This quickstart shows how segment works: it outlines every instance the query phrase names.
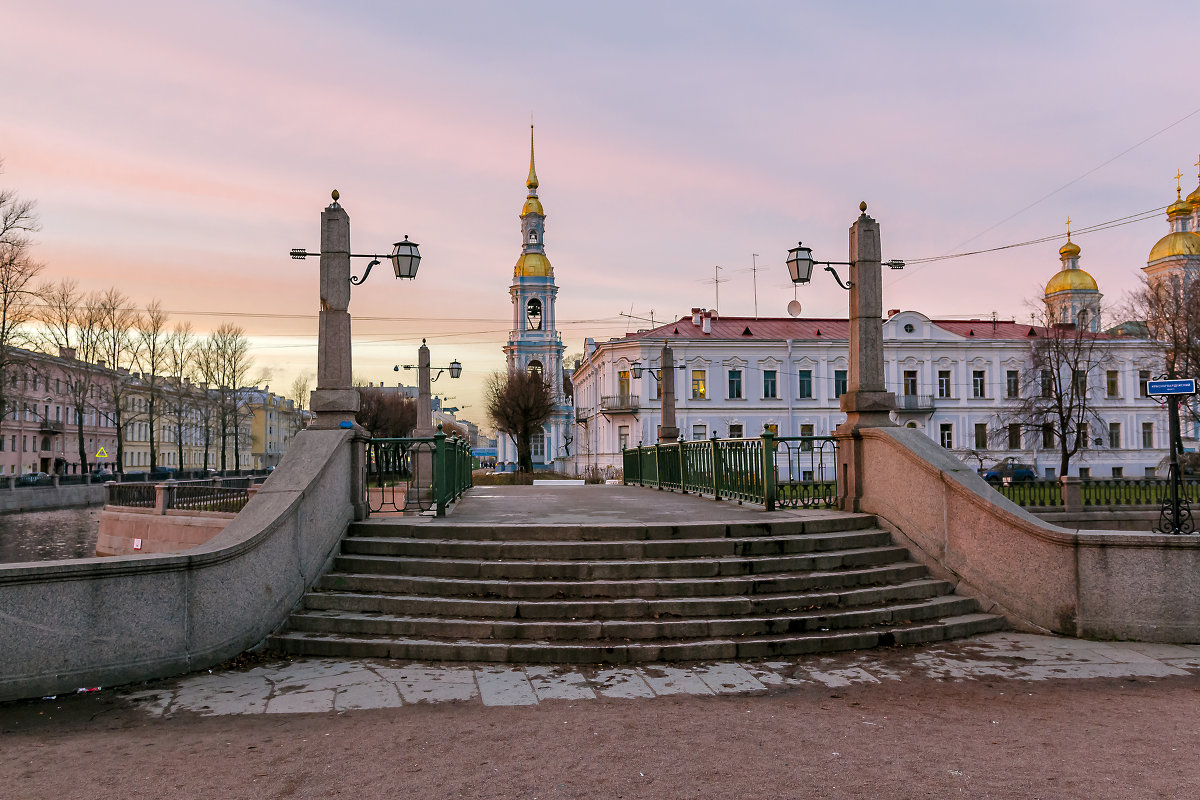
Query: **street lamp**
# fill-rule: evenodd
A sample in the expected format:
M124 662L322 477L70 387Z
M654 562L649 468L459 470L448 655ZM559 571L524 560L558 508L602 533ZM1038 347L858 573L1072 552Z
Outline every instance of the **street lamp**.
M456 379L460 377L462 369L461 363L454 359L448 367L429 367L428 370L438 370L437 374L430 378L431 382L435 382L444 372L448 371L452 379ZM394 365L394 371L398 371L402 368L406 370L419 369L418 365L405 364L407 365Z
M394 243L393 251L389 255L383 256L376 254L350 254L349 258L372 258L361 277L350 276L349 281L354 285L360 285L366 280L373 266L378 265L383 257L389 259L392 263L396 278L415 279L421 257L417 243L411 242L406 234L403 241ZM289 252L292 259L301 260L311 256L321 256L322 252L310 252L303 248L294 248ZM335 189L331 195L334 201L333 207L338 207L339 192Z
M809 283L814 265L825 265L825 270L831 273L839 286L846 290L851 289L854 285L850 280L843 282L833 265L855 266L855 262L839 262L817 261L812 258L812 249L799 242L797 246L788 251L787 264L792 282L799 285ZM884 264L894 270L904 269L905 263L901 260L890 260ZM865 214L866 206L864 201L860 206L860 210Z

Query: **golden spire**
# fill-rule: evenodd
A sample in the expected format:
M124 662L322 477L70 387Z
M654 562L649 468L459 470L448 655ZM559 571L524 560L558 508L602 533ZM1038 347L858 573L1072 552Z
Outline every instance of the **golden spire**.
M539 184L535 171L534 150L534 127L531 122L530 131L531 129L530 159L530 166L529 175L527 181L527 186L531 193L535 195Z
M1070 242L1070 227L1071 221L1068 215L1066 222L1067 236L1067 241Z
M1077 258L1081 251L1078 245L1072 242L1070 236L1070 227L1071 221L1068 216L1066 223L1067 231L1067 242L1059 250L1060 256L1064 259Z

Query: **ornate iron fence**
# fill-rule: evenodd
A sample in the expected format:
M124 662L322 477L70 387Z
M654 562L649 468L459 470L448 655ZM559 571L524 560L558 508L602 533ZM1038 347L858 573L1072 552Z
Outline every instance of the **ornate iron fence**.
M1062 492L1059 483L1053 480L1037 480L1033 481L1014 482L1008 485L998 484L992 484L993 488L1018 505L1024 507L1056 507L1063 506Z
M219 486L190 484L166 485L165 509L234 513L239 512L246 504L250 497L249 487L230 487L226 485Z
M107 491L106 503L109 505L142 508L154 508L156 504L156 492L154 484L138 483L110 483L106 485Z
M837 502L837 444L831 437L779 437L766 433L760 438L718 439L660 444L623 450L623 481L627 486L632 484L762 504L772 511L778 505L790 507L834 507Z
M414 437L373 439L367 443L364 487L369 511L434 511L439 516L443 516L448 505L458 499L472 484L471 448L467 441L456 436L446 437L440 427L433 437Z

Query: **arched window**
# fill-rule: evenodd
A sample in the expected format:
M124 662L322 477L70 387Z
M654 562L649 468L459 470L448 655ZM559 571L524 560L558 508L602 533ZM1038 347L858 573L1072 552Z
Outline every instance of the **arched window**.
M529 330L541 330L543 321L542 303L538 298L533 298L528 301L526 310L527 320L527 326Z
M536 231L531 229L529 233L528 241L532 244L536 244L538 240L538 235Z
M534 359L529 362L528 366L528 370L531 374L535 374L539 376L543 375L543 364L538 360Z

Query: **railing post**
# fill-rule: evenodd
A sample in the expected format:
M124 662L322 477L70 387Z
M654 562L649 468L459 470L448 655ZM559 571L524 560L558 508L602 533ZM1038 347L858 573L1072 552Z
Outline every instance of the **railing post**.
M663 476L661 458L661 445L657 443L654 445L655 453L655 458L656 470L655 483L658 489L662 490Z
M1062 476L1060 480L1061 493L1064 509L1069 512L1082 511L1082 493L1081 481L1078 477Z
M718 434L714 431L710 440L711 452L712 474L712 491L714 499L720 501L722 493L721 488L723 466L721 453L718 443Z
M433 492L436 510L436 516L445 516L447 503L446 499L447 475L448 460L447 456L446 437L440 425L434 435L434 459Z
M174 506L175 482L172 478L166 481L155 485L155 514L160 515L165 515L167 510Z
M767 511L774 511L776 503L777 483L775 473L775 435L769 430L764 429L762 436L762 473L764 504Z

